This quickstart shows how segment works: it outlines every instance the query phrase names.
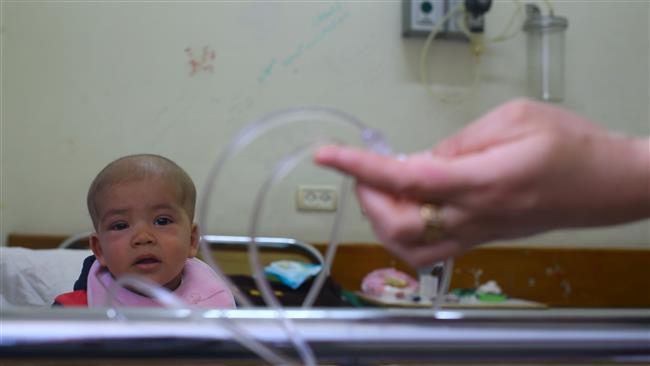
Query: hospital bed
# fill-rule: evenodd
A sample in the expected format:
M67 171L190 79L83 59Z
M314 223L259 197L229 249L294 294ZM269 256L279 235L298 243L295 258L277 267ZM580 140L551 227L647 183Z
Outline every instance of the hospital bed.
M560 364L650 364L650 309L612 309L456 310L351 308L331 309L317 308L308 309L289 308L285 313L313 350L320 364L362 365L417 364L519 364L523 365ZM90 309L48 308L49 300L43 291L52 289L44 284L56 283L71 287L78 274L81 262L90 251L66 249L31 251L20 248L1 248L0 265L3 298L14 296L6 288L33 286L31 303L15 306L15 298L7 299L0 307L0 365L137 364L181 364L185 365L226 364L261 364L262 360L235 340L223 321L234 324L276 350L296 356L277 317L277 311L270 309L209 310L167 309ZM10 270L25 263L29 257L28 265L37 267L41 277L20 278ZM318 253L301 249L299 253L318 262ZM235 239L224 247L240 248ZM277 244L279 250L285 244Z

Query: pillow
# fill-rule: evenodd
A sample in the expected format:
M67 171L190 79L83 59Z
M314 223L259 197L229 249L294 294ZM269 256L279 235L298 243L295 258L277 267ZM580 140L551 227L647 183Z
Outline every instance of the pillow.
M74 283L79 276L82 268L83 260L93 253L89 250L61 249L34 250L18 247L0 247L0 298L4 302L18 306L50 306L57 295L73 290Z

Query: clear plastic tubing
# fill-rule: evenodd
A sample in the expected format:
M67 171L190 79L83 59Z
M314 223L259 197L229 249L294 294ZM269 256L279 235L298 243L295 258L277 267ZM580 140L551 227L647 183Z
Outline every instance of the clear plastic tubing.
M258 137L271 129L290 123L304 123L323 122L340 124L355 128L360 132L360 137L366 148L380 154L389 155L390 150L382 135L377 131L367 127L351 115L333 109L320 107L310 107L285 110L274 113L251 124L240 132L230 143L211 169L204 192L199 202L198 218L200 231L207 229L207 218L208 206L215 183L221 171L228 160L251 143ZM255 237L257 225L265 196L271 186L281 179L318 142L302 147L285 156L259 191L251 217L249 254L255 280L267 304L275 308L287 332L289 338L294 345L305 365L315 365L315 358L311 350L282 310L279 301L275 297L261 269ZM329 272L329 266L333 260L340 226L342 209L341 204L337 210L323 269L315 281L304 303L313 302ZM207 244L201 235L200 245L203 258L218 274L230 288L237 300L245 306L251 306L252 302L229 279L220 269L214 260ZM350 185L345 178L342 187L342 197L344 200Z
M256 197L249 228L249 235L251 242L248 248L250 265L255 274L254 278L266 303L275 308L280 308L281 304L273 292L263 272L256 241L257 233L265 199L271 188L280 181L306 156L311 156L312 150L322 145L335 143L335 141L327 139L319 139L311 143L305 144L287 154L276 166L269 177L263 184ZM313 284L303 304L304 309L312 305L322 286L322 282L327 277L335 253L331 249L336 247L341 224L345 211L346 198L350 189L349 178L345 177L341 185L341 197L328 243L328 249L323 267Z
M253 277L257 285L266 304L275 309L287 333L288 337L292 342L297 350L304 365L316 365L316 360L310 348L298 332L293 323L286 317L281 304L275 295L263 271L259 255L256 239L256 235L265 199L269 190L297 165L304 156L311 152L312 148L330 142L326 140L322 142L317 141L313 143L302 146L286 155L276 166L269 177L263 184L256 197L250 221L249 236L251 240L248 247L250 265L254 275ZM338 225L336 225L343 211L341 207L338 207L333 232L338 233ZM314 290L316 294L321 290L319 285L316 280L310 290L310 295ZM317 279L323 278L323 274L328 273L326 264L321 271ZM332 242L330 238L330 245L336 245L336 241Z
M205 188L199 201L198 214L199 228L202 232L208 227L207 216L210 199L219 174L227 162L231 158L269 130L288 124L297 123L333 123L355 128L359 131L361 141L367 149L382 155L390 155L390 149L380 132L367 127L356 118L343 112L334 109L321 107L307 107L286 110L274 113L254 122L242 130L229 144L210 170ZM249 257L255 280L266 303L278 312L278 318L281 319L290 339L296 348L304 364L309 365L315 364L314 355L285 314L263 273L259 259L259 254L255 239L265 197L271 187L282 179L303 158L316 147L333 141L322 138L300 147L285 156L276 166L258 192L250 222L249 236L251 240L249 247ZM351 185L349 177L341 182L341 203L338 207L331 232L323 269L317 277L304 302L303 307L312 306L327 276L335 254L347 195ZM251 300L235 286L216 264L208 246L201 234L200 247L203 258L219 275L229 287L240 304L247 307L252 306ZM445 264L442 281L434 306L435 311L439 310L442 299L448 288L454 262L450 259Z
M391 151L380 132L367 127L356 118L346 113L331 108L321 107L306 107L285 110L273 113L248 125L230 142L210 170L204 191L198 202L198 215L199 229L202 233L208 226L208 209L213 190L221 171L230 158L240 151L269 130L288 124L303 123L332 123L355 128L359 131L361 139L368 149L380 154L389 155ZM209 248L201 236L200 246L203 259L212 267L230 288L238 302L247 308L252 306L250 299L237 288L221 270L214 261ZM327 251L325 261L326 265L332 261L336 249L330 246ZM326 276L330 269L326 268L319 274ZM342 211L338 209L337 216ZM315 284L319 281L318 277Z
M116 320L126 321L127 319L117 306L119 302L117 292L120 287L134 289L147 296L155 299L165 307L177 310L184 310L190 307L179 297L172 292L156 283L140 277L129 275L121 277L108 288L110 308L114 311L114 316ZM234 323L229 318L221 317L217 319L221 325L230 332L234 339L269 363L276 365L291 365L291 361L258 341L249 333ZM192 318L196 321L203 321L198 312L191 312Z

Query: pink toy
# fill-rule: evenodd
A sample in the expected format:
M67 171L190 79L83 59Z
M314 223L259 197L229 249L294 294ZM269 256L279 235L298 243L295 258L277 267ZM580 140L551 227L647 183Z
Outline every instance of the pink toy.
M413 278L404 272L391 268L383 268L371 272L363 278L361 289L363 293L376 297L388 299L401 299L408 298L408 296L416 294L418 290L418 282Z

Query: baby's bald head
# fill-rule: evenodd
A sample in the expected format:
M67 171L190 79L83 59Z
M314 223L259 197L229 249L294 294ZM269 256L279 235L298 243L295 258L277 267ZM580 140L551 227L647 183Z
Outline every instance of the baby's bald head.
M144 179L158 178L175 183L178 187L180 196L181 204L192 222L193 221L196 197L196 189L189 175L180 167L172 161L162 156L150 154L140 154L122 157L110 163L103 169L99 173L92 182L87 195L87 205L94 227L97 230L99 220L98 215L97 198L104 190L109 189L114 185L120 183L146 180Z

